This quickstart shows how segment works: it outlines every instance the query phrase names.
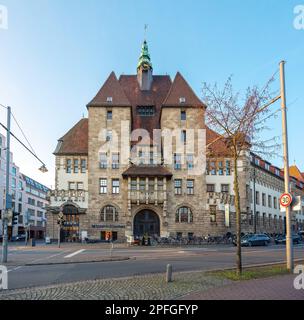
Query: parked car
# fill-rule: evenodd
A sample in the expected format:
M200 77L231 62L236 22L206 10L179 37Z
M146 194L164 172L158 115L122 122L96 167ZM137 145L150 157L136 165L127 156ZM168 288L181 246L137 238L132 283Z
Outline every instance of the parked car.
M243 247L262 246L268 246L268 245L271 241L270 237L264 234L250 234L252 235L247 235L241 238L241 244ZM236 245L236 240L234 240L234 245Z
M11 242L14 242L25 241L26 237L26 235L24 234L20 234L22 235L18 235L11 238Z
M16 237L16 241L25 241L26 239L26 235L24 234L20 234L22 235L19 235Z
M283 236L278 236L275 240L275 242L277 245L281 244L286 245L286 235L281 235ZM294 234L295 235L292 235L294 245L295 244L299 244L301 241L301 237L298 235Z

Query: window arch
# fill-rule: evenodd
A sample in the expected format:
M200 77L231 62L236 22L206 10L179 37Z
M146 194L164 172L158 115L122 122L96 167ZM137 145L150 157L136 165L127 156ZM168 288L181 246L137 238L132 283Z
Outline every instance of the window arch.
M77 215L78 213L78 208L76 206L72 205L65 205L63 208L63 214L66 215Z
M193 215L192 210L188 207L182 207L178 209L176 213L176 223L193 223Z
M118 216L118 212L116 208L112 206L105 206L101 211L101 221L104 222L118 222L119 218Z

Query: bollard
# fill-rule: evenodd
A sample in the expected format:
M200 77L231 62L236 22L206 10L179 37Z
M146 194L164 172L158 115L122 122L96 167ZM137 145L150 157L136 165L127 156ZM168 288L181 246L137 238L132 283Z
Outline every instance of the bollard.
M114 244L112 241L110 249L110 255L112 259L113 256Z
M169 283L173 282L173 270L172 265L168 264L167 267L167 269L166 282Z

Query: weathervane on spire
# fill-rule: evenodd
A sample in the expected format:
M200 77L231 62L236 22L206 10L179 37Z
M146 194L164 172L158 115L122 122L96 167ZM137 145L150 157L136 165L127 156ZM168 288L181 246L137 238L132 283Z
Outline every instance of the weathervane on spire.
M145 24L144 27L144 39L148 38L147 37L148 24Z

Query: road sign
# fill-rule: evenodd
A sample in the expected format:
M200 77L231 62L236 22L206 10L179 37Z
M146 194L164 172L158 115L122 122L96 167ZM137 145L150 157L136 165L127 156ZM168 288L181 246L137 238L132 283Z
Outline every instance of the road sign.
M300 196L295 196L297 197L293 197L293 201L291 205L292 211L297 212L303 211L302 210L303 207L304 209L304 198ZM280 206L281 212L284 213L286 212L286 207Z
M291 206L293 199L292 195L288 193L286 193L282 195L280 199L280 203L282 207L286 208Z
M298 197L294 197L294 200L292 204L292 210L295 211L301 211L302 209L303 204L303 200L301 196L296 196Z

